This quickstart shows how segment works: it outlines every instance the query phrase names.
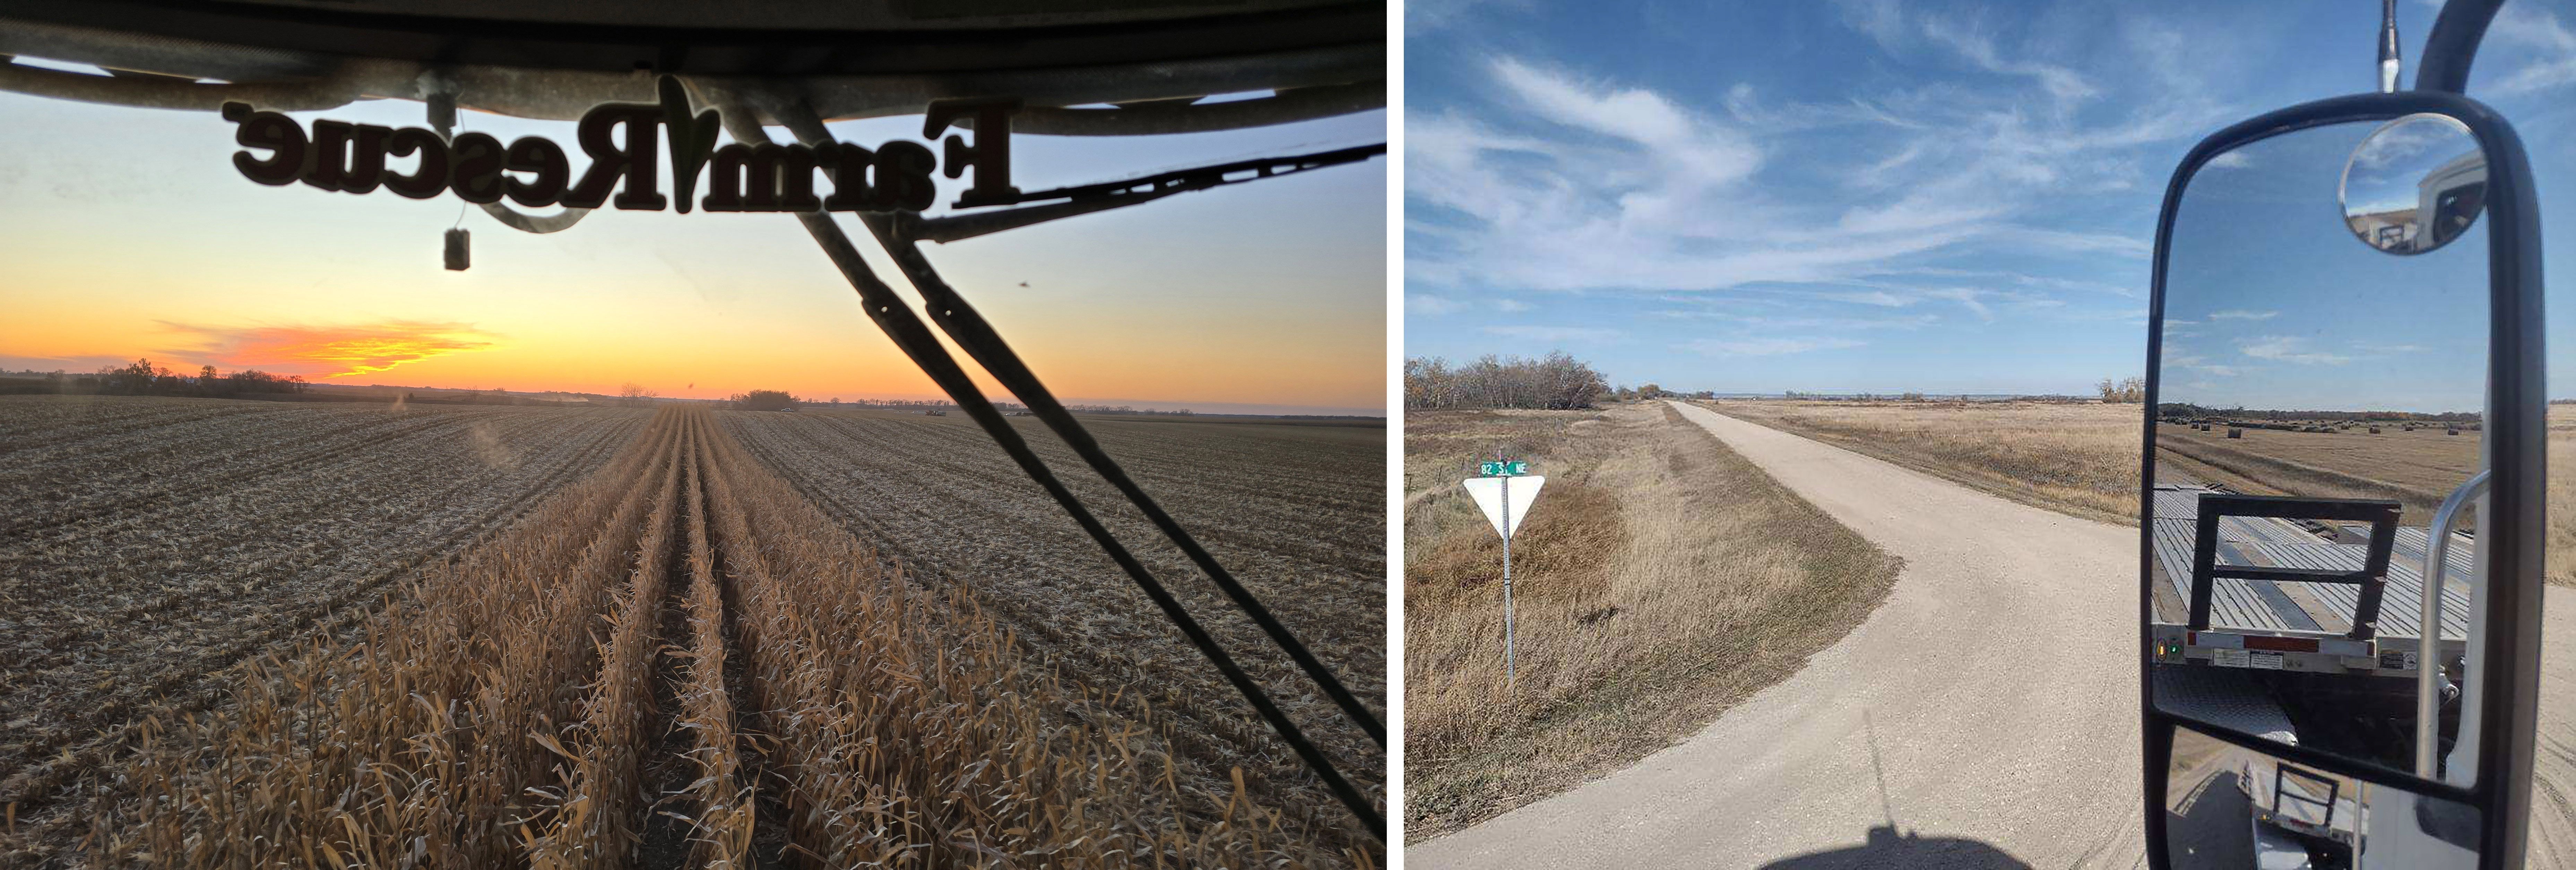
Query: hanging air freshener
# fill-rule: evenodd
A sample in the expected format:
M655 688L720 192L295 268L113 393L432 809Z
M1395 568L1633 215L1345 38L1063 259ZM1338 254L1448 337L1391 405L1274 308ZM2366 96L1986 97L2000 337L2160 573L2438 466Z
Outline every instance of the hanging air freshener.
M446 270L463 271L470 266L470 232L459 227L445 231L444 261Z

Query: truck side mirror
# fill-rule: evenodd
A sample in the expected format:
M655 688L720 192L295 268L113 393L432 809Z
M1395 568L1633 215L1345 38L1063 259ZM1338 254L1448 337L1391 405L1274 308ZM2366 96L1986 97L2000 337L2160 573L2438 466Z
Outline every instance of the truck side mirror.
M2518 867L2528 826L2542 574L2545 423L2536 211L2527 163L2511 127L2483 105L2457 94L2418 91L2335 98L2286 109L2230 127L2196 146L2174 174L2159 223L2151 313L2142 490L2140 597L2148 849L2160 867Z

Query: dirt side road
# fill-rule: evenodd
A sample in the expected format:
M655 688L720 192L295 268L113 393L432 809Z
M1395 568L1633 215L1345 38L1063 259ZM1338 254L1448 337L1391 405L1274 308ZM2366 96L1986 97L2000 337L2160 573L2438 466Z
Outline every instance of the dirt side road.
M1431 868L1638 866L1816 868L1888 866L1971 868L2143 867L2134 657L2136 531L2013 503L1868 457L1684 405L1682 410L1785 485L1907 563L1892 595L1868 621L1789 680L1757 695L1694 737L1624 771L1462 832L1407 849L1408 866ZM2532 867L2569 859L2576 823L2566 799L2576 795L2576 722L2560 711L2576 710L2576 642L2546 651ZM2576 638L2576 596L2550 590L2546 637Z
M1408 849L1409 866L1428 868L1581 866L1802 867L1812 866L2061 867L2103 858L2140 838L2134 642L2136 531L2018 504L1851 452L1676 403L1683 413L1825 512L1906 562L1893 593L1867 621L1789 680L1763 691L1694 737L1619 773L1460 833Z

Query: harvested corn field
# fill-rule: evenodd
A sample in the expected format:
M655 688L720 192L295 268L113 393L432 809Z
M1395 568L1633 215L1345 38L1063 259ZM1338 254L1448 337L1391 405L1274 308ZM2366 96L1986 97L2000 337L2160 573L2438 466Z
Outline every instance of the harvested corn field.
M149 397L0 396L0 712L0 799L13 823L0 836L0 864L25 867L21 836L40 838L78 814L72 796L130 744L132 725L149 715L182 715L217 704L248 661L291 648L300 637L341 633L367 618L399 580L505 526L554 491L600 467L646 420L644 411L479 407L394 412L382 404L292 403Z
M342 643L319 638L295 654L266 658L229 705L204 715L148 719L137 751L115 772L131 797L102 802L74 850L81 863L198 867L717 867L862 865L1123 867L1367 863L1293 836L1288 820L1238 793L1212 808L1182 786L1166 740L1102 711L1088 688L1061 678L995 622L970 584L916 585L900 565L836 526L729 438L704 409L666 408L603 469L545 501L511 529L425 572L416 587Z
M797 415L727 412L719 418L739 440L842 526L884 547L931 587L970 582L985 592L986 612L1129 727L1168 737L1178 762L1175 780L1201 813L1221 808L1234 795L1237 768L1253 805L1286 810L1292 838L1375 852L1379 846L1090 539L969 420L868 411L808 410ZM1084 418L1105 449L1382 719L1386 670L1384 427L1099 417ZM1018 420L1033 447L1172 590L1354 784L1383 808L1386 759L1194 566L1035 420Z

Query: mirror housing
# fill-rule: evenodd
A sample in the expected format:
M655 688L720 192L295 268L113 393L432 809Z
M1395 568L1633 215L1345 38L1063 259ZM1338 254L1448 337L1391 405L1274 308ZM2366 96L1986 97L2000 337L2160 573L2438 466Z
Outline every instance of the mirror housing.
M2175 219L2191 179L2214 157L2259 140L2329 124L2383 122L2429 113L2455 121L2473 136L2486 161L2482 208L2487 214L2489 314L2488 400L2491 537L2478 543L2490 578L2477 603L2484 628L2469 653L2483 690L2472 693L2474 731L2460 736L2479 747L2468 786L2432 780L2158 710L2153 665L2140 667L2147 849L2152 867L2175 867L2166 838L2167 774L2177 733L2183 729L2326 774L2388 785L2427 799L2473 808L2481 868L2519 868L2527 844L2538 693L2538 652L2545 499L2545 414L2542 291L2537 205L2525 152L2508 122L2483 104L2455 93L2420 91L2336 97L2291 107L2233 125L2196 144L2176 170L2166 192L2155 243L2140 481L2139 661L2157 661L2153 591L2156 431L2165 336L2166 286Z

